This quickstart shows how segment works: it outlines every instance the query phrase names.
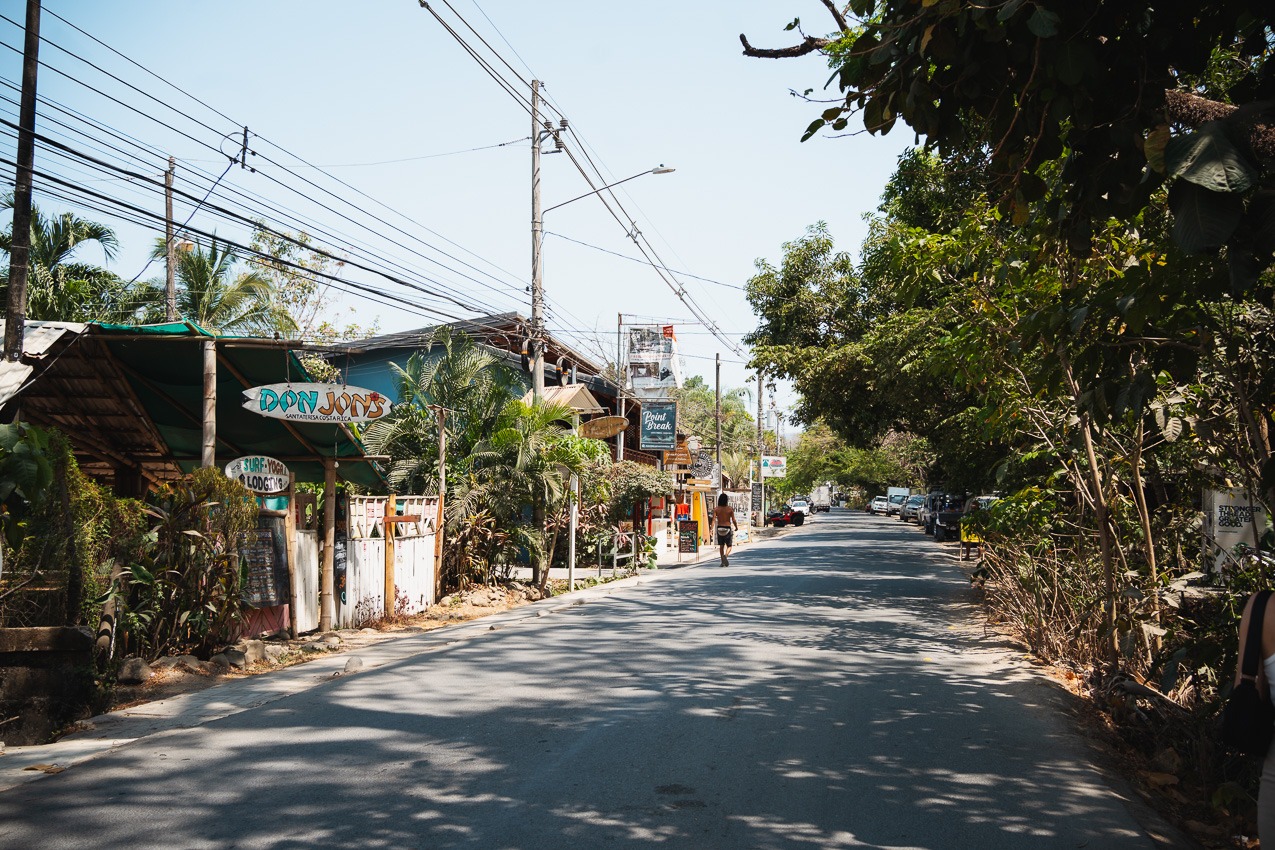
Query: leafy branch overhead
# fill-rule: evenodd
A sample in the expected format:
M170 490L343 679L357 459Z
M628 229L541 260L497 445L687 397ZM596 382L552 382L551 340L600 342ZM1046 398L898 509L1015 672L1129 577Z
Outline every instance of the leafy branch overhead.
M1244 0L1210 0L1193 4L1041 3L1014 0L985 5L946 0L854 0L841 8L823 0L835 27L829 36L810 36L784 49L757 49L741 34L745 56L784 59L818 52L827 58L844 101L826 110L805 130L807 139L826 127L841 131L855 118L871 133L888 133L900 119L945 156L963 150L984 149L992 188L1004 213L1021 223L1031 206L1043 201L1042 215L1056 225L1074 253L1088 254L1095 229L1109 219L1131 221L1166 183L1174 187L1175 236L1186 251L1229 250L1234 282L1248 286L1275 258L1274 188L1270 167L1275 158L1275 67L1271 61L1275 5Z

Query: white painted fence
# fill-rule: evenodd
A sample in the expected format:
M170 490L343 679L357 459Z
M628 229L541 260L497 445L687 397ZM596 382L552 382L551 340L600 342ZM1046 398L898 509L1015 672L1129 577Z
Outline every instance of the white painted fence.
M357 627L383 615L385 595L385 516L388 498L353 496L349 499L346 586L343 602L338 600L337 617L339 628ZM395 606L401 613L412 614L422 611L434 602L436 567L434 558L435 544L435 525L438 503L437 497L405 496L396 498L396 515L401 516L420 516L420 521L390 523L394 536L394 560Z

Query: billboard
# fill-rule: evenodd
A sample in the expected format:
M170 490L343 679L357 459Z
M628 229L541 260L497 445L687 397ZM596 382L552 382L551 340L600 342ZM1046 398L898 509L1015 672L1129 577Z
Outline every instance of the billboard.
M762 478L782 477L786 477L786 458L781 456L762 456Z
M677 402L646 402L642 404L640 427L640 448L644 451L670 451L676 448L677 418Z
M628 332L626 376L629 386L638 397L644 399L669 399L672 390L683 385L675 333L672 325L652 325L648 326L630 326Z

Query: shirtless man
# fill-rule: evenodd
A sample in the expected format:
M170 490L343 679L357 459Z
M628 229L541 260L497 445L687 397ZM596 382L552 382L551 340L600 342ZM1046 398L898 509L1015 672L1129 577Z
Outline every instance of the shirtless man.
M739 529L734 509L728 505L728 496L723 492L719 497L717 505L714 509L714 519L716 539L720 550L721 566L725 567L729 564L728 557L733 547L733 531Z

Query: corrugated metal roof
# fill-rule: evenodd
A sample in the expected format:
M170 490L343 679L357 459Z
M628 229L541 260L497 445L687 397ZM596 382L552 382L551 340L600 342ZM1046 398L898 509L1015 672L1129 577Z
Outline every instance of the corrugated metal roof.
M53 346L67 334L78 335L84 332L88 326L82 323L58 322L38 322L32 321L25 324L23 339L23 361L10 361L0 360L0 406L5 403L24 387L31 377L35 370L31 360L37 360L46 357ZM0 320L0 337L4 334L5 321Z

